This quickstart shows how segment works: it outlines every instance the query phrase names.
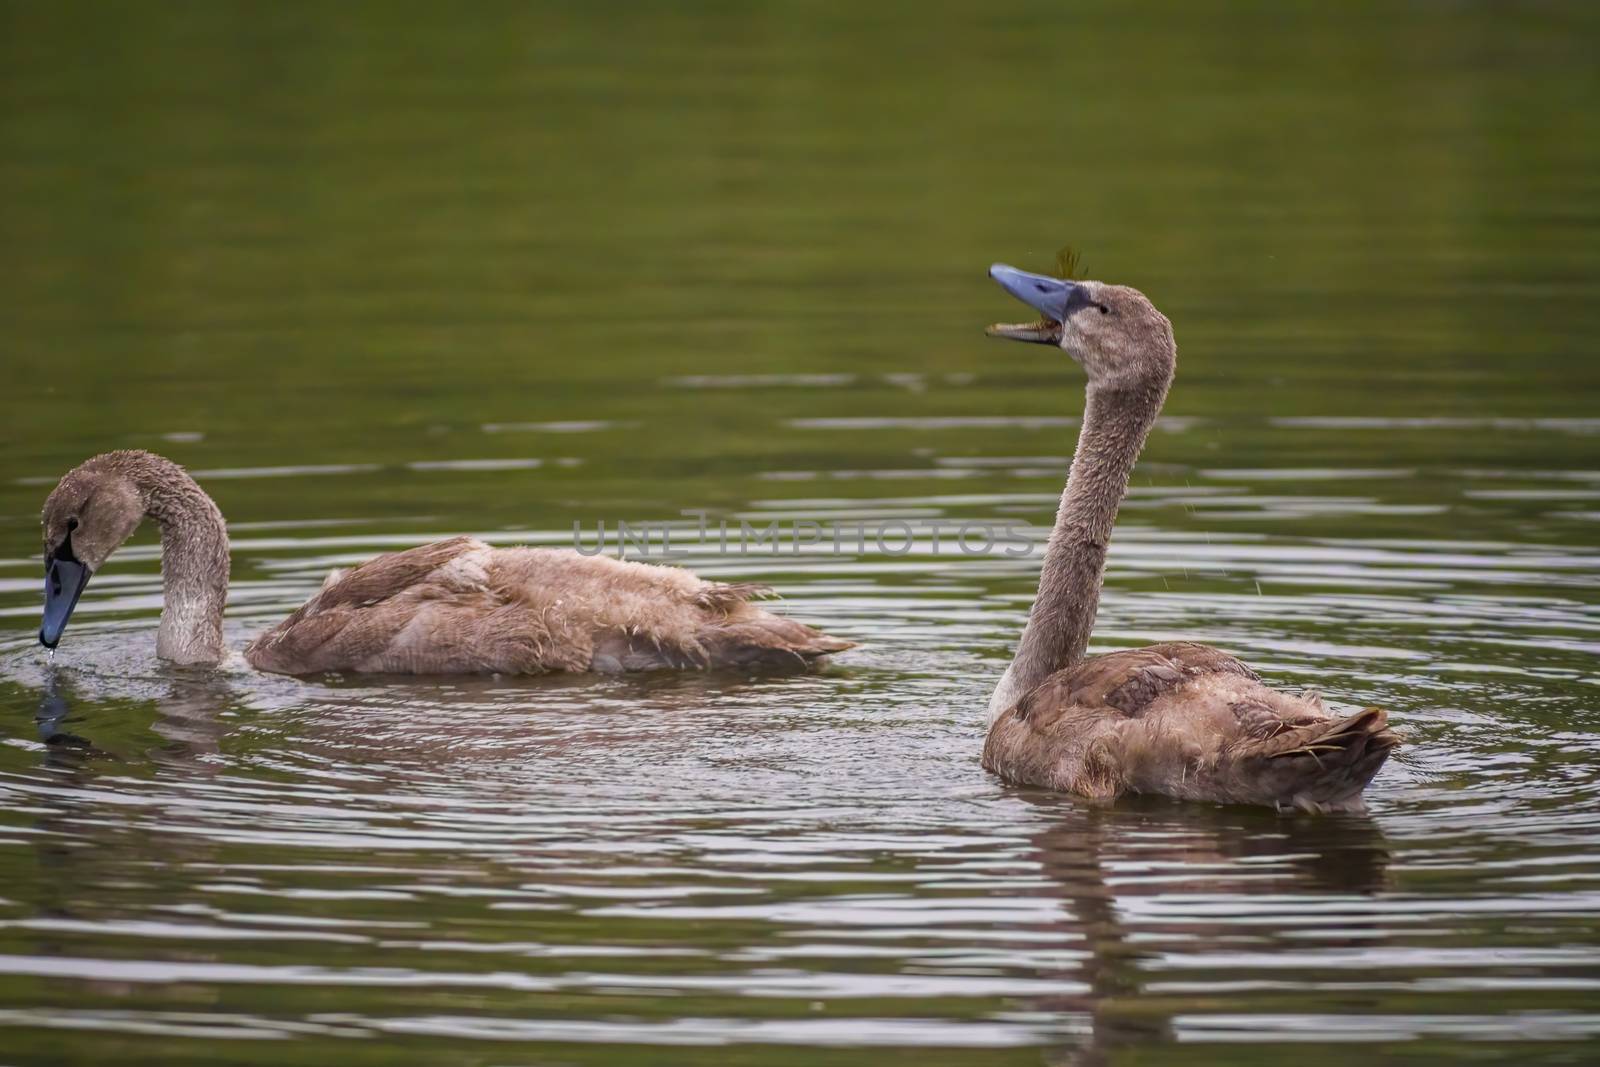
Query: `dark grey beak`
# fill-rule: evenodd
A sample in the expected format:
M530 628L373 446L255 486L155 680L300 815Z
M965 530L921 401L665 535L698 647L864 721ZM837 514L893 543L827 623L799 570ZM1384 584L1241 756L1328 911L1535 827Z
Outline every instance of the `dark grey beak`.
M62 544L65 554L52 554L46 563L45 598L42 624L39 633L40 644L52 649L56 647L67 623L92 573L89 567L72 557L70 542Z
M1010 294L1041 313L1043 321L1031 324L994 324L987 329L988 335L1039 343L1058 344L1063 336L1061 327L1075 303L1081 303L1080 286L1071 281L1025 272L1001 263L990 267L990 276Z
M1060 322L1066 319L1072 292L1079 287L1071 281L1030 273L1002 264L995 264L990 267L990 276L1010 294L1055 321Z

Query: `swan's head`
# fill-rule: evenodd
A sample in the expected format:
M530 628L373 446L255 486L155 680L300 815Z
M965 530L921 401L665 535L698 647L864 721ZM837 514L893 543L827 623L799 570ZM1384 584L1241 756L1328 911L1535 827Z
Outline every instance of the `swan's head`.
M44 612L39 638L45 647L55 648L89 578L134 531L142 519L146 508L135 485L124 473L92 460L66 474L47 498L42 515L46 572Z
M1115 383L1171 378L1175 364L1175 345L1170 322L1143 294L1134 288L1093 281L1076 281L1029 273L1000 263L990 267L990 274L1006 291L1042 314L1039 322L1023 324L994 324L986 330L990 336L1058 346L1083 366L1092 382Z

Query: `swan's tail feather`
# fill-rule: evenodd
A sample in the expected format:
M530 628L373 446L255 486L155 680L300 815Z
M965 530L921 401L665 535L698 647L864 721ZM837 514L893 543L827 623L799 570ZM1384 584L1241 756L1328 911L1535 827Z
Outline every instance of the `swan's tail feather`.
M693 598L698 607L724 614L730 613L740 605L752 600L776 596L773 589L766 584L753 582L727 583L706 582Z
M694 596L694 603L707 614L688 644L695 649L699 667L715 669L794 670L822 664L828 655L854 647L854 642L832 637L796 621L746 606L752 600L775 595L770 587L756 582L728 583L705 582Z
M766 669L792 669L821 663L826 656L855 647L855 643L828 635L796 621L763 613L757 616L724 623L702 630L699 637L709 656L709 666Z
M1261 780L1271 791L1274 804L1314 811L1360 810L1362 791L1401 740L1388 727L1387 713L1383 709L1370 707L1344 719L1329 723L1320 722L1283 732L1264 744L1257 754L1261 759Z

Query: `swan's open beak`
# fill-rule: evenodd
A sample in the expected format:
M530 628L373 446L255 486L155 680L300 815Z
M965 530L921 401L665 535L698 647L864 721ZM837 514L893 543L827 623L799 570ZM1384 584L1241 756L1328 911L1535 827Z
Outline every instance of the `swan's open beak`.
M1017 324L993 324L985 331L990 336L1058 346L1063 336L1063 323L1067 316L1077 284L1070 281L1027 272L1002 264L996 264L990 267L990 276L1010 294L1040 312L1045 317L1037 323Z
M66 625L92 573L90 568L73 557L69 541L63 543L61 550L50 555L46 563L45 596L43 618L39 634L40 644L52 649L57 646Z

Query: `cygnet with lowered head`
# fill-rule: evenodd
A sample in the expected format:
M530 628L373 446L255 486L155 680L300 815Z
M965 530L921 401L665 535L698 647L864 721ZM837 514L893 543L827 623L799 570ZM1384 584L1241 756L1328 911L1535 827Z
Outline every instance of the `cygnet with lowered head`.
M853 645L751 603L769 591L763 585L708 582L685 570L546 548L494 547L470 537L458 537L375 558L329 577L310 601L245 647L245 659L258 670L296 675L330 672L421 674L588 672L610 673L664 669L804 670ZM161 526L164 603L156 644L159 657L179 664L216 665L225 657L222 624L229 574L229 545L223 517L214 502L179 465L147 451L116 451L93 457L65 475L45 503L43 514L46 584L40 642L55 649L87 583L146 517Z

